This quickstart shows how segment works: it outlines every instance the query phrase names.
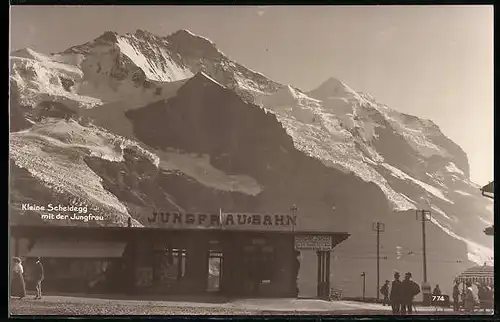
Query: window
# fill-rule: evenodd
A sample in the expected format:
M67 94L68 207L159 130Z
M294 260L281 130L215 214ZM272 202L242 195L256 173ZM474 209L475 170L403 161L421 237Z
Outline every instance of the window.
M177 279L182 279L185 275L186 255L187 251L184 249L174 249L172 253L173 257L173 264L178 267L177 268Z
M172 284L182 279L185 275L186 250L182 249L169 249L167 248L163 250L155 250L154 259L154 267L153 280L161 284Z
M220 290L220 285L222 273L222 267L223 255L221 251L211 250L209 251L208 266L208 282L207 291L211 292Z

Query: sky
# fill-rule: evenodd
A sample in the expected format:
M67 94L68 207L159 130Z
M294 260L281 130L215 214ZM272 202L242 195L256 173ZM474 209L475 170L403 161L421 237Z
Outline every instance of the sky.
M125 33L141 29L160 35L167 35L180 29L186 29L210 39L230 58L283 84L289 84L306 91L313 89L331 76L341 80L355 90L370 93L377 101L402 112L433 120L447 136L463 148L469 158L472 181L484 185L493 179L493 6L477 6L132 6L11 6L11 50L28 47L43 53L57 52L94 39L106 31Z

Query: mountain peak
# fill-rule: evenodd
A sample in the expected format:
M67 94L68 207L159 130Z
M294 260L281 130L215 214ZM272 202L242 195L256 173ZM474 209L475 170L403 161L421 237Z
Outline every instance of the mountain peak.
M191 45L196 44L199 46L210 47L214 48L216 47L214 42L207 38L196 34L186 29L181 29L167 36L166 39L172 42L182 44L187 44Z
M330 77L319 86L322 86L328 84L331 86L345 85L344 84L341 80L340 80L334 77Z
M66 54L70 53L75 54L83 54L89 52L92 47L96 45L101 45L112 44L117 43L119 35L116 31L106 31L105 32L93 40L82 44L73 46L67 49L62 52L55 54Z
M96 38L96 41L101 40L109 42L112 42L117 40L118 33L114 31L105 31L103 34Z
M136 29L135 34L139 34L150 35L153 34L148 31L143 29Z
M146 30L141 29L137 29L133 34L129 34L137 38L141 38L147 40L156 40L160 38L162 38L152 33Z
M330 77L319 86L315 89L309 92L310 96L322 99L324 99L335 96L343 96L346 94L351 94L355 92L352 89L339 79L332 77Z
M198 35L187 29L180 29L170 35L171 36L180 35L192 37L202 38L206 39L207 38Z

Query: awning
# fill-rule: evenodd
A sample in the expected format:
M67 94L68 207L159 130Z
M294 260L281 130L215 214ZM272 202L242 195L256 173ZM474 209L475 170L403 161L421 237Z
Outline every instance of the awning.
M25 257L59 258L121 258L125 249L126 243L122 242L106 241L70 241L52 239L48 240L38 240Z
M482 266L478 266L468 269L459 275L456 279L460 282L467 282L469 281L475 283L475 282L490 283L494 283L494 270L493 266L484 265Z

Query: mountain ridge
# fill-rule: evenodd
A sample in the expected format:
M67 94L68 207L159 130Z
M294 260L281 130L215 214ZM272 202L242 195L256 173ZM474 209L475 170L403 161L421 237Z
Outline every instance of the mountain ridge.
M209 47L213 49L217 54L223 55L215 46L213 42L204 37L196 35L188 30L182 29L164 37L157 36L145 30L138 29L133 33L128 33L123 36L121 36L117 33L112 31L107 31L98 37L93 41L85 43L86 44L71 47L67 50L60 53L64 53L70 50L73 52L81 53L81 51L74 49L83 47L86 48L90 44L104 39L106 43L109 42L116 44L118 43L120 37L131 37L145 38L147 41L152 39L155 41L164 41L169 42L173 38L181 38L196 39L196 41L205 44L209 44ZM335 82L346 89L347 93L351 93L351 96L355 96L358 94L351 89L343 82L332 77L331 77L316 88L303 94L313 97L316 96L316 98L324 96L317 92L323 89L327 85L327 91L331 93L335 93L335 88L331 88L332 86L328 83ZM467 165L464 164L463 169L466 174L469 174L468 163L467 161ZM414 116L402 113L399 113L406 117L414 118ZM182 79L188 78L193 75L183 75ZM452 141L443 134L443 137L452 142ZM464 153L459 146L459 153ZM285 87L289 85L281 85L280 88ZM441 132L437 125L436 129ZM218 83L223 83L219 79ZM205 70L201 69L196 72ZM140 76L144 78L144 74ZM207 74L211 74L208 71ZM262 76L262 74L256 73Z
M491 221L493 216L488 203L479 193L478 187L470 182L467 156L459 146L445 136L434 122L402 113L377 102L370 95L356 92L340 80L330 78L311 91L304 92L290 85L280 84L231 60L216 48L213 42L185 30L162 37L141 30L122 36L113 32L106 32L94 40L52 55L42 55L30 50L12 52L11 60L11 162L21 169L15 182L17 201L42 195L47 199L56 185L64 198L79 197L111 211L113 215L107 224L125 225L127 216L134 218L134 225L145 225L144 214L163 207L179 210L218 210L217 204L224 204L224 209L256 211L286 210L290 203L297 203L303 213L302 225L309 228L318 225L332 229L343 227L354 232L353 238L339 246L339 253L372 249L362 241L372 220L393 221L392 232L386 234L392 248L397 242L401 227L415 225L414 212L426 200L432 208L434 216L429 235L434 241L444 237L450 245L435 246L444 253L479 263L491 259L490 241L482 232L482 220ZM59 175L67 172L72 162L78 165L77 172L90 184L77 189L76 184ZM23 179L51 186L26 192ZM406 247L417 248L420 242L418 228L408 239ZM390 265L409 270L416 267L396 262ZM344 264L338 264L340 270L353 279ZM366 198L365 205L357 205L359 198ZM185 195L197 195L201 197L188 200Z

